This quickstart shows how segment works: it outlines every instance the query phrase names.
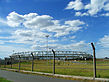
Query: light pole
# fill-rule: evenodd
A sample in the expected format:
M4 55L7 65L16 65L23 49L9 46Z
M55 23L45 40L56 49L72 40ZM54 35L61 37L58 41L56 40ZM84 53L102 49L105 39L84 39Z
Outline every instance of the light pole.
M48 54L48 39L49 35L46 35L47 41L47 56Z
M13 50L13 55L15 51L16 50Z

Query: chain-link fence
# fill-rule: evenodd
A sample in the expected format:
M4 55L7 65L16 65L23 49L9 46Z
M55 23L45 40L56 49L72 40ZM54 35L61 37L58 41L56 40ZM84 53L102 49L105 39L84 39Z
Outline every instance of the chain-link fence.
M108 59L109 55L108 52L109 54L109 47L106 47L109 45L105 43L105 45L98 43L99 44L95 44L96 52L97 59L96 60L96 65L97 71L96 71L97 73L97 77L103 78L106 77L104 78L109 78L109 73L108 75L109 69L109 57Z
M108 78L109 76L108 72L109 70L109 59L108 57L104 57L100 58L101 56L99 55L104 55L104 53L100 53L100 48L101 50L100 44L97 44L95 48L96 52L96 54L97 58L95 58L96 62L95 61L96 65L95 69L94 67L93 56L94 55L92 46L90 45L92 44L88 44L86 48L81 47L81 52L80 49L76 51L64 51L66 50L61 51L57 50L41 51L27 52L15 53L9 58L5 58L5 63L1 64L1 67L4 68L4 67L7 68L18 69L19 71L22 70L27 70L29 71L51 73L59 74L70 75L80 76L93 77L95 72L95 77L104 78Z

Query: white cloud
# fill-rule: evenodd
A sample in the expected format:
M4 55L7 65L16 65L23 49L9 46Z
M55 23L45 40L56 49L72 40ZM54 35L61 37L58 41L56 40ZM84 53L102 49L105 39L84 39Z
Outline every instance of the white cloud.
M7 24L12 27L17 27L24 21L23 16L18 14L15 12L11 12L7 17Z
M77 12L76 11L75 16L88 16L90 14L86 13Z
M89 44L84 42L85 41L78 41L80 42L76 42L69 44L63 44L65 45L61 44L56 44L58 43L48 45L49 50L50 49L61 50L67 50L80 51L89 52L90 48ZM47 47L47 45L40 45L36 44L38 45L33 45L32 48L35 49L46 49Z
M87 6L86 4L84 8L86 9L90 9L91 8L91 4L87 4Z
M71 45L74 47L79 47L85 45L85 42L83 41L78 42Z
M101 14L101 16L109 16L109 13L104 13L106 14Z
M63 24L58 20L56 20L52 17L48 15L39 15L36 13L31 13L23 15L21 15L15 12L11 12L7 17L7 21L5 21L10 27L18 27L16 28L13 29L15 30L11 31L11 34L9 38L7 37L3 37L1 36L0 38L3 39L7 39L6 43L12 43L28 45L35 49L45 49L46 47L46 39L48 39L44 36L49 35L49 38L48 43L50 44L49 46L50 48L54 48L61 49L63 47L63 48L67 49L68 47L69 49L72 48L73 45L75 45L74 47L84 43L85 42L81 42L81 41L76 43L76 41L71 47L70 43L69 45L65 45L64 47L63 46L60 41L56 39L60 37L65 37L71 33L73 34L74 33L82 29L85 24L85 22L78 20L72 20L64 21L64 24ZM75 39L76 36L71 35L73 36L69 39ZM17 28L20 26L22 26L22 28Z
M15 12L11 12L7 17L7 24L12 27L17 27L21 25L23 25L28 28L32 28L45 27L49 26L54 24L54 21L52 21L53 18L51 16L47 15L42 15L40 16L36 13L31 13L23 15L21 15Z
M71 20L69 21L65 21L65 24L70 26L68 27L70 28L65 29L69 32L72 31L72 32L76 32L83 28L84 27L80 27L85 24L83 21L77 20Z
M72 36L68 38L72 39L69 41L75 42L75 40L73 40L77 37L76 36Z
M69 9L80 10L84 8L82 7L84 7L82 2L80 1L82 0L77 0L73 1L69 2L69 3L65 9Z
M34 28L45 27L50 26L54 24L52 21L52 17L51 17L47 15L41 15L43 16L38 16L30 20L25 21L24 24L25 27Z
M22 17L24 17L24 19L28 20L32 20L34 18L38 16L38 14L36 13L28 13L30 14L26 14Z
M84 6L82 2L80 1L82 0L76 0L74 1L70 1L65 9L70 9L79 10L83 9L83 5Z
M17 30L13 33L12 34L11 38L15 39L14 40L10 40L7 42L16 43L20 43L29 44L33 44L35 40L36 41L44 40L42 39L46 36L44 35L48 35L49 34L39 31L39 32L35 30Z
M9 57L9 55L12 55L14 49L15 53L16 52L29 51L31 50L27 47L28 48L26 48L15 46L10 45L12 46L7 45L9 46L3 45L2 47L0 44L0 53L1 51L0 55L2 58L5 57Z
M28 37L32 37L33 32L30 30L16 30L14 34L18 36Z
M48 15L41 15L41 16L36 13L31 13L23 15L21 15L15 12L11 12L7 17L7 24L12 27L17 27L21 25L23 25L28 28L34 28L45 27L53 25L57 23L59 21L53 20L52 19L54 18Z
M53 36L58 37L68 35L71 31L73 33L78 31L84 27L81 26L86 24L82 21L78 20L68 20L70 21L65 21L64 25L59 25L61 24L50 26L51 27L47 27L47 30L50 32L54 32L56 34Z
M109 49L109 35L104 35L104 37L100 38L96 45L95 44L96 50L96 54L98 58L102 58L109 57L109 53L108 55Z
M107 0L90 0L90 3L89 3L85 5L83 5L83 2L79 0L77 0L73 1L69 2L69 3L66 9L74 9L75 11L82 10L86 10L83 12L77 12L76 11L75 16L90 16L88 15L92 16L96 15L100 12L105 11L109 11L109 1ZM78 5L77 7L78 3L76 3L77 1L81 3L82 5L82 7L80 6L78 7ZM74 8L79 8L78 9L76 9ZM79 7L81 7L80 9ZM103 14L103 13L102 12L102 14Z
M109 11L109 3L108 3L104 6L104 10Z
M13 32L13 37L17 38L14 40L7 41L13 43L18 43L31 44L32 45L31 48L36 49L40 49L41 50L46 49L47 45L46 44L46 37L45 36L43 37L39 37L37 33L38 32L34 32L29 30L24 30L26 31L22 30L24 31L18 30L16 30L14 34ZM86 47L87 46L85 42L83 41L78 42L74 42L70 44L64 45L60 43L56 43L61 41L57 40L58 39L53 39L49 37L48 40L49 49L50 48L57 49L61 49L59 50L64 49L70 50L68 49L73 50L79 50L77 51L81 50L82 52L83 47ZM71 37L69 38L72 39L73 39L77 36L73 36ZM30 33L32 32L32 34Z
M98 45L99 43L102 47L106 48L109 48L109 35L104 35L104 37L100 39Z
M1 40L0 39L0 44L4 44L5 43Z
M0 25L7 25L7 22L1 18L0 19Z
M65 21L65 24L67 24L73 27L77 27L81 25L86 24L82 21L78 20L73 20L69 21Z
M47 42L51 43L58 42L58 40L50 40Z
M82 13L81 12L77 12L76 11L75 16L81 16Z
M90 5L89 3L90 7L88 11L88 12L90 15L94 15L101 11L104 7L105 5L104 6L105 2L109 1L107 0L91 0L91 1Z
M11 12L7 17L7 21L9 26L13 27L17 27L21 25L23 25L23 26L32 30L35 29L33 30L37 30L37 34L38 32L40 37L40 35L42 36L41 34L45 32L43 31L51 32L50 34L51 36L53 32L54 34L54 36L56 37L65 36L63 35L68 35L70 31L71 32L73 33L78 31L84 27L81 26L85 24L84 22L79 20L75 20L65 21L65 24L61 25L60 21L58 20L54 20L53 17L52 17L48 15L39 15L36 13L31 13L23 15L21 15L15 12ZM24 35L23 31L22 31L21 35L22 34ZM30 34L32 34L31 32Z

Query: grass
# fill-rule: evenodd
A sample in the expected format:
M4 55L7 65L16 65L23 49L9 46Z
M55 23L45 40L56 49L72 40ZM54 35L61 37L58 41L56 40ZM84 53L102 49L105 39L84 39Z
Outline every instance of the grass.
M0 82L13 82L11 81L10 81L4 78L0 77Z
M79 76L93 77L93 62L92 60L82 61L62 61L56 60L56 74L72 75ZM34 71L41 72L49 73L53 73L53 60L35 60L34 63ZM109 60L97 60L97 77L100 78L109 78ZM26 62L21 62L21 70L29 70L30 72L31 68L31 61L24 61ZM18 64L13 64L13 69L18 69ZM10 68L10 65L5 66L8 68ZM3 65L2 67L4 67Z

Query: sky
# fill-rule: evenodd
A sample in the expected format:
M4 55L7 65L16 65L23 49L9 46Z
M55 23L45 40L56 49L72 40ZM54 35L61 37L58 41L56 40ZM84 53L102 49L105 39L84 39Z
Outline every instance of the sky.
M14 52L30 51L41 50L47 50L47 43L48 45L49 50L53 49L58 50L81 51L89 53L92 53L92 48L90 43L93 42L95 46L96 50L96 54L97 58L100 58L109 57L109 53L108 55L109 49L109 0L0 0L0 57L2 58L7 57L13 53ZM49 35L49 37L48 38L45 36Z

